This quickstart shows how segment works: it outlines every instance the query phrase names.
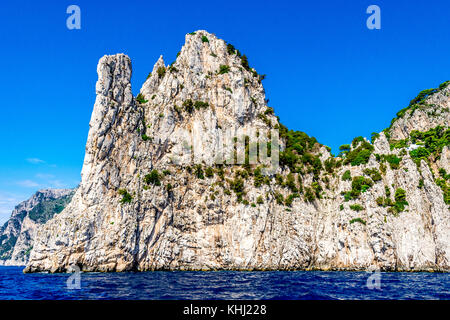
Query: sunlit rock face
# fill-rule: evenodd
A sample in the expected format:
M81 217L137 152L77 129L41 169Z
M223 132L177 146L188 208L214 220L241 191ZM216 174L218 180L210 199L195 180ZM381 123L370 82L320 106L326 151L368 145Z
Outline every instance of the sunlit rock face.
M160 56L137 98L132 96L130 81L132 69L130 59L123 54L101 57L98 66L97 96L91 120L80 186L67 208L38 230L26 272L48 271L63 272L76 264L84 271L167 270L284 270L288 269L359 270L373 269L394 270L449 270L450 252L450 215L442 190L436 183L430 165L425 161L415 163L407 152L396 169L374 155L400 155L402 149L392 150L384 132L375 140L372 154L366 163L357 165L343 162L327 170L327 163L333 158L325 147L315 142L298 146L297 153L303 153L303 164L297 163L292 169L283 164L260 184L256 165L217 165L218 154L233 154L234 144L224 144L226 135L249 135L251 141L261 133L280 129L282 151L288 147L286 133L268 107L260 75L246 65L244 58L224 41L203 30L186 35L186 41L174 63L168 67ZM434 101L439 117L423 114L418 130L427 130L438 125L448 126L448 88L429 99ZM404 189L407 205L402 212L392 212L392 207L378 204L376 199L390 195L392 202L398 188ZM352 180L341 179L347 169L352 177L362 176L371 181L355 198L346 201L343 194L352 189ZM410 116L393 124L390 135L403 140L414 128L414 121ZM448 147L432 165L437 170L448 165ZM366 169L375 169L382 174L379 179L371 179ZM316 158L315 167L307 160Z
M29 256L34 244L36 229L50 219L56 214L60 213L70 200L74 192L72 189L44 189L38 191L29 199L20 203L16 206L7 222L0 228L0 265L13 266L23 266L28 262Z

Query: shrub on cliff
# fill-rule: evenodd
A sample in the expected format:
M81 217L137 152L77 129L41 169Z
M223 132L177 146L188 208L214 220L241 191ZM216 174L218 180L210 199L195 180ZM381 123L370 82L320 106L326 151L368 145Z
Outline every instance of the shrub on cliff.
M236 53L236 51L235 47L231 44L228 43L227 46L227 53L230 55L232 55Z
M218 74L224 74L229 72L230 71L230 67L227 65L220 65L219 69Z
M285 201L285 205L291 207L293 202L295 198L299 198L299 195L296 193L292 193L294 194L291 194L287 197Z
M363 192L367 191L373 184L372 180L368 178L366 178L362 176L357 176L352 179L352 187L351 191L343 192L344 197L345 201L348 201L352 199L357 199L360 195Z
M376 200L377 205L382 207L383 205L384 207L384 200L386 200L382 197L378 197Z
M166 72L166 68L162 66L160 66L157 70L158 78L161 78L159 79L163 78Z
M336 158L331 157L327 159L324 162L325 169L328 173L332 173L334 169L335 168L337 163L335 159Z
M241 178L235 178L234 180L230 181L229 180L230 186L230 188L234 191L237 196L238 203L239 202L241 202L244 194L244 180Z
M253 173L254 179L254 186L258 188L264 183L264 177L261 170L261 167L257 167L254 171Z
M314 192L316 197L319 199L323 198L321 197L321 193L323 190L322 186L318 183L320 182L315 181L313 183L312 181L311 187Z
M311 188L305 187L305 201L309 202L313 202L315 198L315 194Z
M405 148L406 148L408 143L408 139L403 139L405 140L396 140L390 141L390 150Z
M205 170L205 176L209 178L214 176L214 171L211 167L207 167Z
M402 159L398 157L395 155L389 155L385 156L386 161L390 164L391 169L398 169L401 161Z
M272 123L270 119L264 114L263 113L259 113L258 116L258 118L262 120L267 126L271 128L272 127ZM254 102L255 104L257 103L255 102Z
M395 199L397 202L401 202L405 203L406 201L406 192L405 190L401 188L397 188L395 192Z
M374 144L375 140L379 138L380 136L380 134L376 132L373 132L371 135L371 143Z
M351 220L350 219L349 223L352 224L356 222L358 222L364 225L366 225L366 221L360 218L355 218Z
M244 54L241 58L241 63L245 70L246 69L248 72L250 69L250 68L247 56Z
M363 172L369 176L375 182L382 180L382 177L380 173L377 169L373 168L367 168L366 170L365 168Z
M194 169L194 173L197 178L200 179L204 179L204 173L201 165L199 164L197 164Z
M352 141L352 147L356 147L360 142L364 142L366 140L361 136L359 136L355 138Z
M346 170L342 176L342 180L345 181L350 181L352 179L350 170Z
M194 104L192 100L190 99L187 100L182 103L184 104L182 104L185 109L188 113L192 113L192 112L194 109Z
M349 163L353 166L357 166L363 164L367 164L372 153L374 149L374 148L371 144L364 140L362 140L362 141L357 148L347 153L346 157L344 161L344 165ZM361 141L357 138L356 137L352 144L355 145Z
M408 205L408 203L406 200L406 192L405 190L401 188L397 188L394 196L395 202L394 207L396 212L402 212L405 208L406 205Z
M417 104L420 104L424 102L430 95L437 92L439 90L437 89L428 89L421 91L417 96L417 97L410 101L409 107L410 106ZM401 114L400 118L402 116Z
M201 101L197 101L194 103L194 107L197 109L207 108L210 105L206 102Z
M411 156L418 164L422 158L423 159L426 160L432 153L436 158L440 156L440 154L444 146L450 145L450 129L446 129L442 126L438 126L425 132L420 132L416 130L412 131L410 135L411 142L415 144L421 144L422 146L414 150L410 151Z
M287 176L286 181L286 185L291 191L295 193L298 192L298 189L296 185L294 175L291 173L290 172Z
M401 188L397 188L394 195L395 203L390 197L389 199L390 193L389 189L386 185L385 190L386 188L386 197L380 197L376 199L376 201L379 206L388 207L388 212L390 212L396 215L401 212L405 210L405 206L409 205L408 204L406 200L406 192L405 190Z
M267 107L267 108L264 112L265 115L271 114L269 115L274 115L274 109L271 107Z
M301 159L303 163L303 164L311 166L313 168L311 168L314 175L314 180L318 180L318 176L319 176L321 170L323 169L322 164L322 163L319 157L308 152L304 154L303 155Z
M262 196L258 196L257 200L257 204L263 204L264 202L263 197Z
M72 198L72 194L65 196L56 199L45 201L40 202L29 212L28 217L32 220L38 223L43 224L52 218L55 214L59 214L65 208Z
M276 194L275 192L275 196L274 194L277 204L282 205L284 204L284 198L282 194L278 192Z
M408 106L408 107L402 109L398 112L397 113L395 118L393 118L389 127L389 128L385 129L387 133L389 130L395 122L397 120L405 115L408 111L413 112L417 109L424 105L425 105L425 100L431 95L439 92L447 87L449 83L449 81L447 81L443 83L436 89L427 89L420 92L415 98L411 100Z
M142 93L139 93L136 98L136 101L141 104L147 103L148 101L149 100L145 100L144 94L143 96Z
M364 209L361 205L357 204L353 204L355 205L351 205L349 206L350 208L351 209L358 212L364 210Z
M442 189L444 196L444 201L448 206L450 203L450 183L447 182L446 179L436 179L436 184Z

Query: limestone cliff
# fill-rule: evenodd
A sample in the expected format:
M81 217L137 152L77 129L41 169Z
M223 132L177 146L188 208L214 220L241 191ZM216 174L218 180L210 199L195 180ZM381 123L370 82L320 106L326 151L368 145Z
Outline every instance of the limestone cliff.
M29 199L16 206L12 213L10 218L0 229L0 265L24 265L28 262L29 255L33 246L35 232L38 226L46 222L56 214L61 212L67 203L69 203L73 194L73 190L69 189L45 189L37 192Z
M415 119L411 109L400 115L390 128L374 137L372 143L358 137L335 159L326 148L304 133L289 131L280 123L267 103L260 75L249 66L247 58L232 46L204 30L186 35L186 42L174 63L168 67L160 57L135 99L131 90L131 61L126 55L103 56L98 65L97 96L91 120L81 183L71 202L64 211L39 228L26 272L46 271L57 272L65 271L73 264L85 271L252 269L327 269L360 270L378 268L385 270L450 270L450 219L448 202L448 166L449 156L448 109L450 102L448 84L412 105L422 124L417 129L428 133L413 132ZM246 150L269 129L277 130L281 139L280 167L268 176L261 173L267 163L254 164L236 149L234 143L245 140ZM229 164L239 158L246 158L243 165ZM274 144L267 143L271 153L278 154ZM231 155L221 164L218 155ZM424 112L429 103L436 112ZM233 143L223 144L231 134Z

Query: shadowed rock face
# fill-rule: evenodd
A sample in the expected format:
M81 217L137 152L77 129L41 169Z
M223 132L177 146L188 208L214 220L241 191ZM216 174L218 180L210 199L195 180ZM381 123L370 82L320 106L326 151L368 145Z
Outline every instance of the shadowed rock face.
M82 181L71 202L64 211L39 228L26 272L46 271L57 272L67 271L70 265L79 265L83 271L109 271L173 269L182 270L248 269L338 269L361 270L377 268L388 270L450 270L450 219L441 188L436 185L429 165L423 160L417 165L406 152L398 168L392 168L372 155L365 165L342 164L329 172L322 170L317 176L308 164L291 173L299 195L286 204L293 189L272 176L261 184L256 183L257 176L244 176L242 166L223 165L223 178L218 170L202 178L199 168L189 163L192 159L204 169L213 165L219 149L223 128L241 129L245 132L279 126L277 118L267 111L264 90L258 75L251 69L243 67L242 58L222 40L204 31L186 35L186 42L172 67L166 67L161 56L142 88L139 103L131 94L131 60L123 54L101 57L98 66L97 96L91 120L82 173ZM348 169L352 177L363 176L370 179L365 169L381 169L383 175L355 199L345 202L342 193L352 189L352 182L341 178ZM407 210L394 214L388 211L389 207L377 205L376 199L390 192L392 200L398 188L406 191ZM394 154L400 156L401 149L391 150L386 136L382 132L374 144L374 152L381 155ZM308 152L320 159L322 166L331 156L325 147L313 142ZM440 92L435 104L448 120L448 97ZM180 151L186 148L186 140L194 143L198 154L180 156ZM187 111L186 100L205 102L209 105ZM392 134L401 136L400 132L410 132L409 126L393 124ZM438 168L448 164L448 148L434 164ZM283 165L277 172L286 182L290 170ZM146 177L153 169L159 172L159 183ZM307 199L308 188L315 188L320 198ZM435 120L429 114L425 128L432 128ZM236 183L242 175L243 190L238 189ZM363 207L361 211L350 209L357 203ZM236 196L242 190L243 202ZM234 146L225 146L228 152Z
M21 203L15 207L10 218L0 229L0 265L25 265L28 260L30 252L33 246L35 232L38 226L45 223L56 214L60 213L70 200L74 192L72 189L45 189L37 192L29 199Z

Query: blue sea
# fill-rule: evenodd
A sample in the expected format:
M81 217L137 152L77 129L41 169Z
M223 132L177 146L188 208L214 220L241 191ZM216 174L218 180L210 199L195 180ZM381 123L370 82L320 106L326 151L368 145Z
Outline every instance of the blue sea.
M79 273L79 283L73 277L68 281L70 274L22 274L22 267L0 267L0 299L134 299L234 299L312 299L316 300L343 299L450 299L450 273L380 273L376 275L377 282L369 279L375 273L359 272L282 271L272 272L241 272L229 271L207 272L181 272L103 273Z

